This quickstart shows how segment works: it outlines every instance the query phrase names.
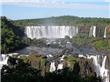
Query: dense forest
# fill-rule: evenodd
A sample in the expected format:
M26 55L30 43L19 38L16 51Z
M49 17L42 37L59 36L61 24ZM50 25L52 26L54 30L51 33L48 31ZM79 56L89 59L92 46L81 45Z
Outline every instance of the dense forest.
M23 30L21 30L23 29L17 26L13 25L14 24L5 17L1 17L0 21L1 19L1 53L5 53L19 49L23 48L25 45L24 41L23 40L24 35L25 35Z

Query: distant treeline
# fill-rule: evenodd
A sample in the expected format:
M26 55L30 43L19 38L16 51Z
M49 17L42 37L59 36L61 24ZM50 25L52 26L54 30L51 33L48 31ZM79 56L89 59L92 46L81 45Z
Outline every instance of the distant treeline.
M30 19L16 20L13 21L15 25L22 26L26 26L30 25L28 26L34 25L32 26L39 25L60 25L58 26L63 25L64 25L67 26L65 25L74 26L72 25L77 26L89 26L94 25L98 26L96 25L104 26L104 27L108 25L109 23L110 25L110 19L108 18L89 18L88 16L88 18L73 16L60 16L58 17L54 17L44 18L34 19Z

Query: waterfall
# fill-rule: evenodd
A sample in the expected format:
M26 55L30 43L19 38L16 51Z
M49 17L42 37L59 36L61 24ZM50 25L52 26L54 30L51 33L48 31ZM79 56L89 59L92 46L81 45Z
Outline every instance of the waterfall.
M57 70L59 70L63 69L63 63L59 63L61 64L58 64Z
M92 27L90 28L89 37L92 37Z
M60 56L60 61L64 61L64 59L65 55L64 54L61 58Z
M63 67L64 63L63 64L65 55L62 55L62 58L61 56L59 61L61 62L56 66L55 67L55 62L51 62L50 67L50 72L54 72L56 70L60 70L64 68ZM57 66L57 69L56 68Z
M94 69L98 77L99 75L101 77L103 82L109 82L109 69L107 69L105 68L107 57L108 56L95 55L83 55L81 54L80 56L80 53L78 57L90 59L93 59ZM103 58L100 58L101 57Z
M47 58L49 58L53 57L50 53L49 55L48 53Z
M106 35L107 27L105 27L104 34L104 38L106 38Z
M77 34L78 32L78 27L70 26L26 26L25 28L25 32L28 38L34 39L35 38L39 39L40 38L64 38L65 36L69 36L71 38Z
M105 68L107 56L102 56L102 61L101 64L98 62L101 61L100 59L100 55L94 55L86 57L89 59L93 59L93 63L95 67L95 71L98 77L99 76L102 78L103 82L109 82L109 70Z
M96 26L93 26L93 36L96 37Z
M96 26L92 26L90 29L89 36L91 37L93 37L91 36L96 37Z
M0 54L0 60L1 58L0 63L0 69L2 69L3 65L7 65L8 58L7 55L3 54Z
M50 72L52 72L56 70L55 62L51 62L50 67Z
M59 70L63 69L63 64L65 55L64 54L61 58L60 56L60 62L57 67L57 70Z

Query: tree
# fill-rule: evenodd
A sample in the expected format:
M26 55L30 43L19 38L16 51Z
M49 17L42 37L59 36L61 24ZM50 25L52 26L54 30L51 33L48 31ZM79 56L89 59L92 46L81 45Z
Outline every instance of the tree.
M19 35L23 33L19 28L15 26L5 17L1 17L0 21L1 19L1 53L7 53L11 51L16 50L20 48L24 47L24 43L22 38L23 36L22 37Z

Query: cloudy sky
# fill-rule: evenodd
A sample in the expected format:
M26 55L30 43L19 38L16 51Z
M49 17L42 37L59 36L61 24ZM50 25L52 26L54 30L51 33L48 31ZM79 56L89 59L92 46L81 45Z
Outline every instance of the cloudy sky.
M26 19L37 18L41 18L53 16L56 16L69 15L83 17L101 17L110 18L110 0L0 0L0 11L1 9L0 14L2 16L6 16L10 19Z

